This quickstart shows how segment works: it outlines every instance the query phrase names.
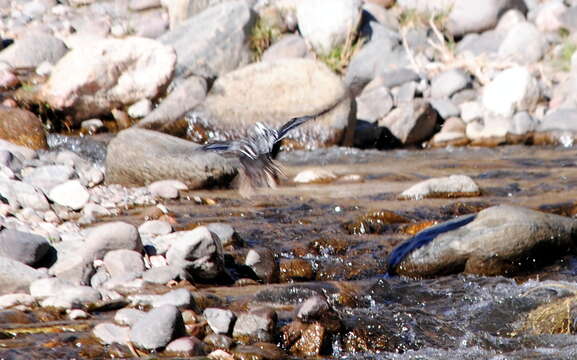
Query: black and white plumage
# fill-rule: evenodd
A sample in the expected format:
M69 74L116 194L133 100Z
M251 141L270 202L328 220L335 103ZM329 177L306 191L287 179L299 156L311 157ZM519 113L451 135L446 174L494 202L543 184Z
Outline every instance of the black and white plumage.
M220 142L204 145L201 150L220 152L224 154L231 154L238 157L241 165L241 193L246 194L253 189L259 187L276 187L276 183L279 176L284 174L278 164L273 159L273 154L277 151L281 141L286 137L289 132L307 121L317 117L321 114L316 114L318 115L298 117L292 119L278 129L274 129L262 123L256 123L251 134L246 138L224 142Z

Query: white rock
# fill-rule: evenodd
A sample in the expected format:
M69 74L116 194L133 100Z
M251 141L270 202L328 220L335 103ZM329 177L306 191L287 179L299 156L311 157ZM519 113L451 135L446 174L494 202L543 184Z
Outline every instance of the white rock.
M300 31L303 36L314 49L320 54L328 54L333 48L344 44L348 36L357 28L360 21L362 1L358 0L317 0L313 1L302 1L297 4L297 19Z
M131 118L142 118L148 115L152 110L152 102L148 99L143 99L139 101L138 101L130 106L127 110L128 114Z
M7 294L0 297L0 309L4 309L12 307L18 305L24 305L28 306L34 304L36 300L33 296L27 294L21 293L17 293L13 294Z
M162 180L151 183L148 188L152 195L155 196L167 199L174 199L178 197L180 190L187 190L188 188L183 182L176 180Z
M294 177L293 181L297 183L306 183L325 182L329 182L336 179L336 175L329 170L318 168L316 169L310 169L304 170L300 172Z
M536 26L528 22L523 22L515 25L508 31L499 48L498 54L501 58L513 60L521 64L528 64L536 62L542 58L545 51L545 39Z
M80 210L86 205L90 197L90 195L86 188L77 180L71 180L52 188L48 196L50 200L60 205L69 207L75 210Z
M429 179L414 185L403 192L400 196L401 198L414 199L418 200L430 196L434 196L438 194L463 193L469 193L472 195L479 195L480 190L477 184L469 177L465 175L452 175L448 177L436 178Z
M530 111L534 109L539 99L540 91L537 81L526 67L514 67L503 71L496 76L491 82L484 87L482 97L482 103L485 108L494 114L509 117L518 111Z

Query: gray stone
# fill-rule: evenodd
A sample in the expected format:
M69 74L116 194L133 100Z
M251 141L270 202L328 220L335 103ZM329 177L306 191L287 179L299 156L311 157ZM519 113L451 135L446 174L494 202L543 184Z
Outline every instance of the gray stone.
M215 308L206 308L203 313L204 318L207 320L208 324L214 333L219 334L228 334L231 330L236 317L232 311L223 309Z
M122 249L107 251L103 259L104 265L111 277L119 276L128 273L133 273L139 276L143 273L145 269L142 255L138 252L132 250Z
M445 99L432 99L431 104L433 107L439 114L443 119L447 119L451 117L456 117L460 116L461 112L458 106L454 104L451 100Z
M0 62L4 62L15 68L34 68L46 61L54 64L69 51L63 41L49 34L44 33L34 33L23 38L17 40L11 45L0 52Z
M286 59L273 62L255 63L220 77L214 84L208 95L204 104L189 114L189 119L194 125L214 134L213 140L221 140L247 135L257 121L273 127L279 127L294 117L317 114L326 111L326 113L290 132L288 137L308 148L322 147L341 143L347 144L351 140L355 118L352 114L351 100L344 84L324 63L310 59ZM302 139L306 139L306 143L302 143Z
M35 304L36 300L34 297L28 294L20 293L16 293L12 294L8 294L0 296L0 309L5 309L20 305L29 306Z
M88 286L68 286L63 288L55 295L47 297L41 302L41 306L46 307L52 307L68 309L77 308L96 303L97 301L101 300L101 296L100 292Z
M415 100L413 103L406 103L390 112L385 118L379 121L379 126L384 126L388 128L394 136L398 138L402 143L408 145L421 143L432 136L438 121L438 114L428 102Z
M308 47L304 39L300 36L296 34L288 34L283 36L273 44L263 53L261 61L272 61L289 58L302 58L310 56Z
M406 199L415 199L417 200L434 197L477 196L480 194L480 189L476 183L469 176L463 175L452 175L448 177L434 178L417 183L401 193L399 198Z
M467 215L469 222L464 225L444 232L440 229L447 228L447 223L435 225L440 233L429 242L409 253L395 268L399 274L411 276L431 276L459 272L487 275L513 275L519 272L529 271L554 259L575 251L574 239L577 233L577 225L574 219L509 205L500 205L483 210L475 215ZM465 221L464 216L453 221Z
M248 251L245 260L245 265L250 267L258 278L265 283L270 283L278 281L279 273L279 265L275 253L271 249L265 248L253 248Z
M149 220L144 223L137 228L141 236L150 236L165 235L171 233L173 230L171 224L166 221L160 220Z
M277 320L277 314L271 308L257 308L248 313L241 313L238 317L233 329L233 338L244 338L246 337L255 342L270 342L273 338L273 332L275 328Z
M143 280L150 283L159 284L165 284L179 277L180 271L178 268L170 266L161 266L159 267L154 267L144 272L143 276Z
M236 172L231 163L215 153L198 151L198 145L172 136L149 130L132 128L120 132L109 144L106 161L106 183L116 183L128 186L139 186L146 185L158 180L167 179L176 179L182 181L192 189L201 188L209 184L220 183L228 183L234 176Z
M35 210L44 211L51 209L45 196L40 191L30 184L14 180L0 180L0 195L8 200L11 206L15 208L30 208Z
M84 257L88 259L102 259L107 252L112 250L123 249L133 250L139 252L143 252L143 246L138 232L136 227L127 223L118 221L106 223L90 228L85 240Z
M491 0L472 2L465 0L455 0L451 7L447 23L447 31L454 36L460 36L469 33L478 33L495 27L500 15L504 13L507 9L517 8L523 12L528 11L525 5L522 1L508 0Z
M44 278L38 279L30 283L29 287L29 291L31 295L37 298L42 298L57 295L66 288L73 287L74 285L67 281L57 278L52 277L50 278Z
M505 36L504 32L492 31L487 31L480 34L470 34L464 37L457 45L457 52L460 53L469 52L475 56L493 54L497 54Z
M108 38L86 42L74 48L56 64L47 82L42 85L40 97L53 108L67 111L74 114L73 119L77 122L104 114L109 114L112 109L131 104L142 99L152 99L162 94L172 77L176 61L176 54L172 48L151 39L132 37L122 39Z
M318 54L325 55L329 54L334 48L344 45L348 37L352 35L360 24L362 0L317 0L315 1L301 1L296 4L296 13L299 29L302 35Z
M152 102L148 99L142 99L129 106L127 109L127 112L130 117L134 119L138 119L143 118L152 112L153 106Z
M23 291L27 291L31 283L35 280L46 277L46 274L18 261L4 257L0 257L0 295Z
M0 232L0 256L7 257L31 266L38 265L52 248L48 242L44 237L32 233L22 232L17 230L7 229L2 229Z
M523 22L516 25L508 31L499 48L499 56L505 59L509 59L522 64L530 64L539 61L544 55L546 43L545 39L536 26L528 22Z
M124 345L129 342L129 327L120 326L110 323L101 323L96 325L92 331L93 335L103 343L103 344L108 345L116 343Z
M151 310L133 325L130 331L129 336L130 341L137 347L152 350L164 347L172 340L178 337L186 335L184 324L181 313L175 306L167 305Z
M393 96L395 105L398 107L402 106L404 104L408 104L412 102L415 98L417 88L417 84L414 82L407 82L391 90Z
M562 108L556 110L550 111L544 118L542 122L538 125L537 130L541 132L556 131L564 131L572 133L577 133L577 109L573 108Z
M537 82L528 69L524 67L513 67L501 72L488 84L483 88L482 103L485 108L494 114L509 117L518 111L532 111L535 107L540 97L540 90Z
M203 280L211 280L221 276L225 275L224 260L224 256L221 243L217 236L212 234L206 227L200 226L191 231L179 232L180 238L172 243L166 254L168 264L179 268L181 272L181 277L192 281L200 279Z
M374 85L381 85L389 88L390 89L404 84L409 82L418 81L420 78L419 74L412 70L405 67L389 70L384 70L381 74L374 78ZM371 86L370 82L367 86Z
M74 175L74 171L73 167L66 165L46 165L31 169L24 174L22 180L23 181L32 185L42 190L47 195L54 186L61 184L72 178Z
M131 326L143 317L146 313L142 311L136 309L130 308L124 308L119 310L118 310L114 316L114 321L121 325Z
M49 274L56 276L60 279L66 280L77 285L83 285L90 284L90 281L95 272L95 269L93 265L93 260L84 258L81 254L69 254L65 256L59 252L58 260L49 270ZM65 242L63 242L55 245L58 249L62 248L56 246ZM84 245L81 241L79 245Z
M55 203L64 206L71 208L73 210L81 210L87 203L90 197L88 190L77 180L71 180L55 186L49 191L48 198Z
M209 8L184 22L159 38L162 43L174 47L177 55L176 77L186 77L192 74L210 78L222 75L249 62L250 56L248 41L255 20L255 14L244 1L232 1Z
M166 293L156 298L152 302L152 306L156 308L161 306L170 305L178 307L188 308L192 308L195 306L194 299L192 295L189 290L182 288L176 289Z
M387 115L391 110L393 106L393 100L387 87L384 86L372 87L367 86L356 100L357 104L357 118L371 122L377 121Z
M147 129L156 130L175 135L184 135L187 129L188 124L183 119L185 113L191 110L196 106L203 102L206 96L207 88L207 84L204 78L197 76L190 76L177 84L176 88L168 94L152 112L139 122L136 126Z
M452 69L441 73L437 75L432 79L431 84L431 96L434 98L444 98L449 97L456 92L468 86L470 82L470 76L463 71L459 69Z

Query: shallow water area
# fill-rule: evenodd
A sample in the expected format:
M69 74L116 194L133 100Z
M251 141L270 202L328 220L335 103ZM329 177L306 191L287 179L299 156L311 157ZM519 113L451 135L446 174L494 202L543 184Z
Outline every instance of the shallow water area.
M255 247L268 247L280 256L281 284L238 287L198 285L199 292L235 309L247 303L261 303L278 307L281 326L290 320L292 308L315 290L325 293L343 322L343 331L332 339L326 357L353 359L569 359L577 357L577 335L549 334L527 326L528 313L544 305L577 295L577 258L569 254L537 272L513 278L454 275L431 279L412 279L397 277L385 278L387 254L398 244L411 236L415 229L498 204L515 204L573 217L577 210L577 148L508 146L495 148L463 148L427 150L369 151L339 148L281 153L280 160L288 177L277 189L262 190L250 199L242 199L234 189L189 191L177 201L163 202L176 222L175 229L182 230L213 222L226 222L233 226L245 244L244 248L226 250L233 259L236 252ZM0 349L12 348L3 358L71 358L130 357L130 353L113 347L100 351L81 351L77 341L90 342L89 330L77 329L51 339L44 334L20 333L0 341ZM467 198L444 198L398 201L397 196L413 184L432 177L450 176L454 174L464 174L472 177L481 188L482 196ZM319 167L337 174L337 180L318 184L295 184L290 181L301 170ZM113 219L139 224L143 223L142 209L134 208ZM298 272L294 269L296 259L308 264L307 272ZM351 231L350 223L365 221L361 231ZM338 180L348 175L359 175L356 180ZM0 333L4 333L11 323L2 323ZM567 333L574 332L572 324L567 324ZM90 322L107 316L96 315ZM388 211L400 216L403 220L391 216ZM299 271L306 267L300 262L297 267ZM46 343L55 345L48 352ZM195 197L211 201L196 202ZM75 341L67 341L67 336L73 336Z

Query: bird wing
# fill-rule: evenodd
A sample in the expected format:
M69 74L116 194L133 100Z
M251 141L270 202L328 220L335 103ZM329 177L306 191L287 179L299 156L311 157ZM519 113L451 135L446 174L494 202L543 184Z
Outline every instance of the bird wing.
M283 139L288 133L288 132L297 127L301 125L307 121L313 119L317 117L316 115L312 116L308 115L310 116L295 117L290 120L278 129L278 135L276 141L279 141Z
M226 151L230 150L231 146L231 142L217 142L215 143L207 144L202 146L201 149L205 151Z

